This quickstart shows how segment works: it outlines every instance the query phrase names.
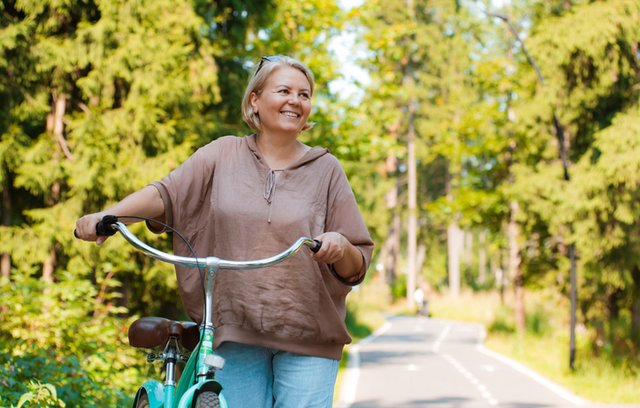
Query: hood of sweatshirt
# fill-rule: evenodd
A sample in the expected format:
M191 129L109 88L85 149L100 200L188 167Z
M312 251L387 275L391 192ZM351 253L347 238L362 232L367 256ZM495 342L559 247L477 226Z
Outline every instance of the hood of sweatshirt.
M248 147L256 159L260 164L260 166L264 172L264 198L267 202L269 206L268 222L271 223L271 207L275 199L278 175L280 173L290 171L294 171L298 168L318 159L328 153L328 149L321 147L312 147L299 159L284 169L279 169L275 170L270 168L258 148L256 140L256 134L251 135L246 137Z
M315 160L324 155L328 153L328 149L321 147L312 147L298 160L291 165L286 168L281 170L292 170ZM256 134L251 135L246 137L249 148L257 159L262 162L265 167L270 170L268 166L264 160L262 155L258 148L256 140Z

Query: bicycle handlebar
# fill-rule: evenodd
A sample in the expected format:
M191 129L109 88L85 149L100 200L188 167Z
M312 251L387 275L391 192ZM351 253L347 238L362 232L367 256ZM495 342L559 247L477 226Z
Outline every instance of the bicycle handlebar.
M290 247L284 251L271 257L258 260L246 261L237 261L225 260L215 257L200 258L179 256L163 252L148 245L140 240L132 233L129 230L124 223L118 221L116 216L108 215L96 224L96 233L99 235L112 235L119 231L125 239L135 247L149 256L164 262L187 267L197 267L216 268L239 270L246 270L262 268L274 265L288 258L294 254L304 245L308 247L314 252L318 252L323 242L306 237L301 237Z

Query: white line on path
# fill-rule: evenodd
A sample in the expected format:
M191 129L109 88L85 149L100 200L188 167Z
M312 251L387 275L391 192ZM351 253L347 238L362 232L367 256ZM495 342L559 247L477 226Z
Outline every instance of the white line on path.
M481 343L477 343L477 350L484 354L502 362L519 372L531 378L535 381L544 386L557 395L576 406L584 406L589 405L589 402L575 395L558 385L552 382L521 364L493 351L486 349Z
M449 354L442 354L439 350L442 343L448 335L451 329L451 325L449 323L437 338L432 347L432 351L436 354L440 355L444 358L460 373L475 387L490 406L497 406L498 402L489 391L485 385L483 384L457 360Z
M448 354L441 355L451 364L455 367L455 369L459 372L468 380L473 384L482 396L487 402L491 406L497 406L499 403L493 396L486 386L481 383L474 375L465 368L454 358Z
M354 345L350 347L348 363L336 408L349 408L355 400L358 381L360 373L359 368L360 363L359 348L371 342L391 328L391 323L387 320L384 325L371 335ZM587 406L589 402L575 395L524 366L502 355L485 348L483 344L484 330L482 330L482 335L476 346L478 351L507 365L519 372L528 376L575 406ZM432 346L432 351L442 356L475 386L488 403L492 406L497 406L498 402L481 382L461 365L458 361L448 354L441 354L439 350L442 343L451 330L451 325L446 325Z
M437 354L439 351L440 346L442 342L446 337L449 333L451 328L451 325L447 325L437 338L432 347L432 351Z
M371 342L391 328L391 323L387 320L378 330L358 343L350 347L349 352L348 362L341 388L339 401L336 405L336 408L347 408L351 406L355 400L358 381L360 373L359 368L360 363L359 348Z

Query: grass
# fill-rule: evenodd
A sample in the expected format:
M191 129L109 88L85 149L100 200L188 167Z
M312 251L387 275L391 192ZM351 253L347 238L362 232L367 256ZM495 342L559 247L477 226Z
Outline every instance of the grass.
M583 398L594 402L619 404L626 403L640 403L640 376L615 366L603 359L597 359L590 356L578 353L576 359L576 367L573 372L568 366L568 336L561 335L544 338L528 335L490 335L487 340L486 347L517 360Z

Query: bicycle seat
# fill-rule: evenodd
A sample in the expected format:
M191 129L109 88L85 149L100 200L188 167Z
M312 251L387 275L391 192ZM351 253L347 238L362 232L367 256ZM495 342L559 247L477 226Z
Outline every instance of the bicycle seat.
M198 324L191 322L187 322L175 321L159 317L143 317L133 322L129 328L128 333L129 342L132 347L143 348L152 348L165 345L170 336L175 337L180 345L190 351L194 349L198 343L200 337Z

